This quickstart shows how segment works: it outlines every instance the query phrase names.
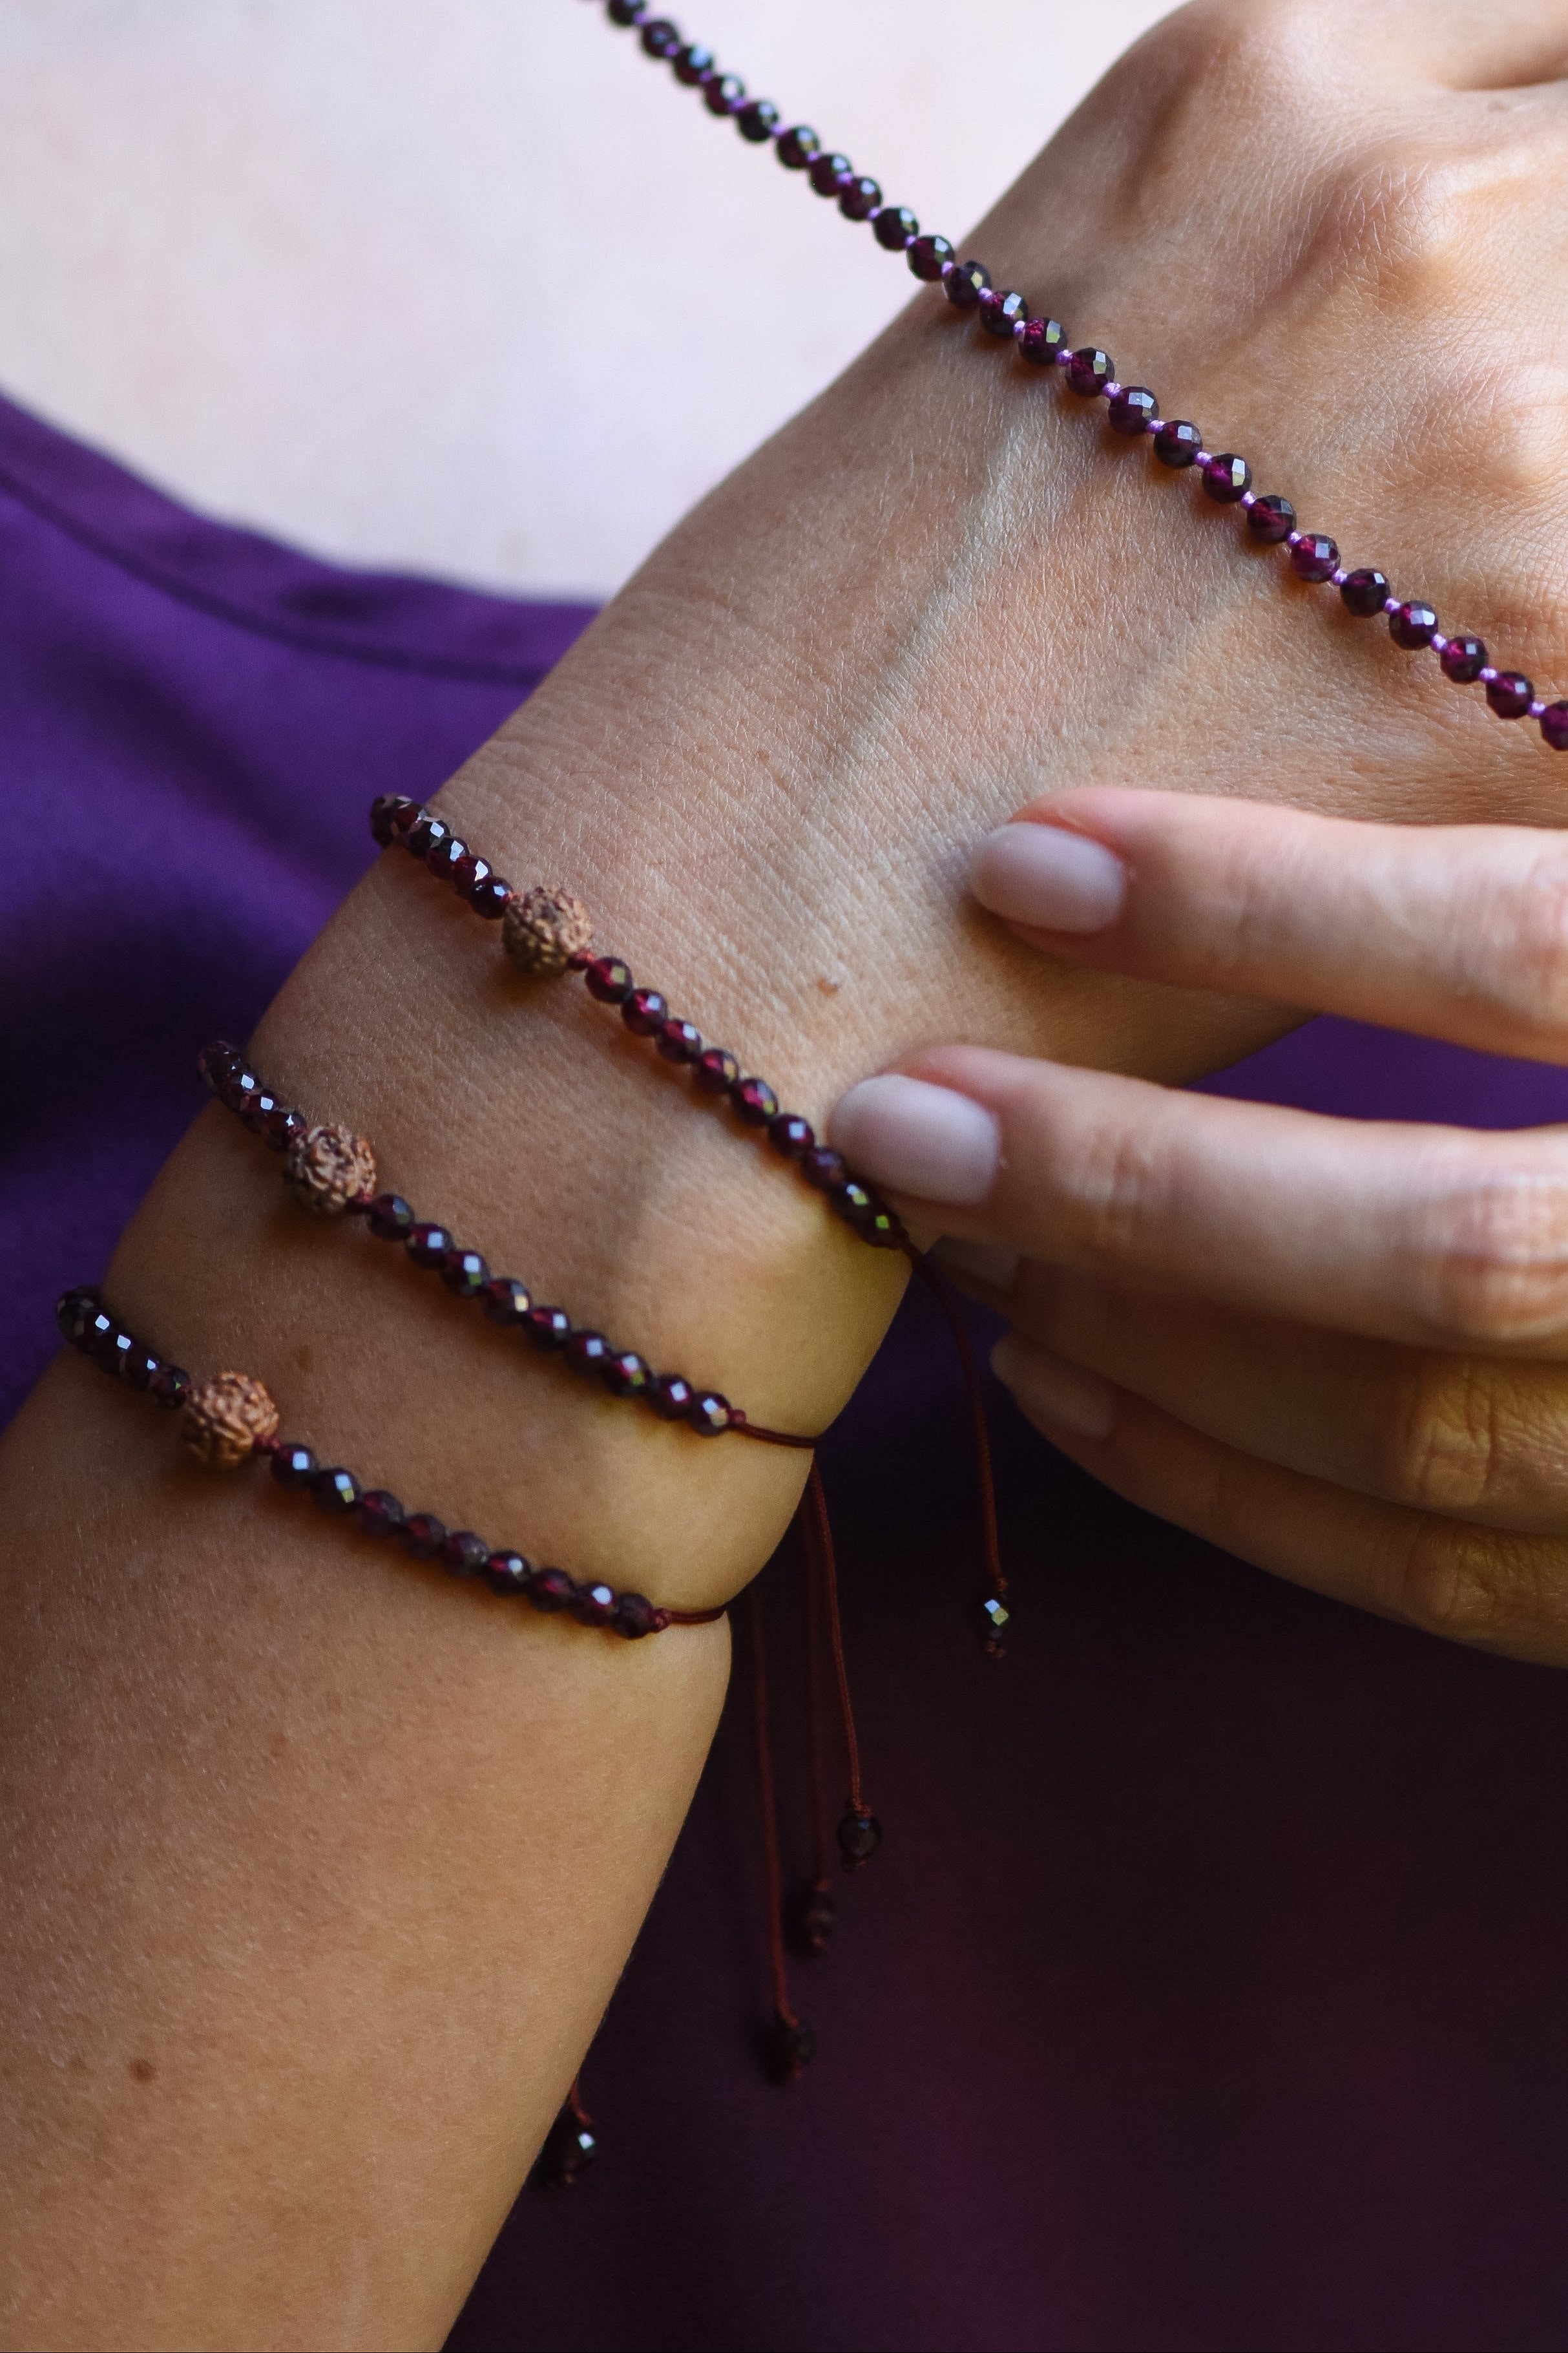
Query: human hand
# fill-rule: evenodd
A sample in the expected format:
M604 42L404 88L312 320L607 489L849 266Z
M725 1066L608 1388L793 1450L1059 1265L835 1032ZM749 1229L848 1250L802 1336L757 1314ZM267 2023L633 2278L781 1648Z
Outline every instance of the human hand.
M1142 1082L969 1049L942 1049L851 1090L835 1115L835 1138L919 1220L957 1236L964 1285L1012 1319L995 1364L1026 1415L1064 1451L1120 1493L1270 1571L1426 1630L1543 1662L1568 1663L1568 1128L1496 1134L1348 1120L1169 1092ZM1568 1062L1568 852L1562 837L1504 828L1404 828L1335 820L1246 803L1094 788L1038 806L981 847L975 894L1033 944L1077 965L1351 1015L1492 1051Z

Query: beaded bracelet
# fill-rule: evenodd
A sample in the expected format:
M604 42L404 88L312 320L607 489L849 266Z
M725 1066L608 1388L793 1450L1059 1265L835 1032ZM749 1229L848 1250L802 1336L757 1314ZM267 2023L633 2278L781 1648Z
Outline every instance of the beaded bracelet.
M206 1467L230 1472L258 1457L269 1460L274 1479L286 1490L308 1493L323 1513L353 1521L363 1533L397 1541L412 1558L435 1562L458 1579L479 1582L499 1597L524 1597L542 1614L566 1613L584 1624L635 1641L677 1625L708 1624L725 1615L724 1606L697 1611L664 1608L634 1592L619 1592L603 1580L579 1581L559 1567L537 1566L512 1547L493 1547L471 1530L448 1531L442 1520L426 1512L410 1513L385 1489L369 1488L342 1466L322 1465L309 1446L279 1439L279 1411L266 1386L249 1375L225 1370L201 1382L150 1348L106 1310L95 1287L81 1286L66 1293L57 1305L57 1322L65 1339L103 1369L180 1416L180 1435L187 1450Z
M484 1257L458 1241L446 1227L421 1219L403 1196L378 1190L378 1166L373 1145L339 1124L315 1124L265 1087L238 1050L220 1039L202 1049L197 1066L212 1094L264 1142L284 1155L282 1176L293 1199L319 1215L361 1218L374 1238L402 1244L414 1265L437 1273L455 1297L474 1302L498 1328L527 1336L540 1350L554 1354L573 1371L595 1379L616 1399L641 1403L666 1422L679 1423L703 1436L732 1434L775 1446L809 1451L820 1441L757 1424L718 1391L695 1386L678 1373L655 1374L637 1352L616 1348L601 1333L575 1324L563 1309L536 1303L528 1286L515 1278L493 1276Z

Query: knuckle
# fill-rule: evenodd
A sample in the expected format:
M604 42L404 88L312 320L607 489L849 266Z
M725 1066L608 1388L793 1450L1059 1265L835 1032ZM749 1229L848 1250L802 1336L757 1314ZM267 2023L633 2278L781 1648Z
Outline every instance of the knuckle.
M1405 1504L1437 1512L1466 1512L1483 1507L1508 1476L1510 1436L1491 1369L1479 1362L1427 1357L1414 1363L1397 1388L1384 1426L1374 1440L1374 1476L1381 1491Z
M1520 1163L1484 1172L1429 1206L1416 1245L1429 1314L1437 1327L1479 1345L1517 1345L1538 1340L1568 1322L1568 1183L1559 1170Z
M1403 1612L1418 1629L1442 1638L1480 1647L1509 1648L1533 1616L1532 1597L1521 1589L1517 1557L1520 1548L1506 1539L1490 1538L1475 1530L1424 1521L1414 1534L1404 1563L1399 1599Z
M1521 882L1515 879L1481 890L1462 920L1490 990L1515 1014L1522 1016L1535 1030L1568 1030L1568 854L1548 846Z

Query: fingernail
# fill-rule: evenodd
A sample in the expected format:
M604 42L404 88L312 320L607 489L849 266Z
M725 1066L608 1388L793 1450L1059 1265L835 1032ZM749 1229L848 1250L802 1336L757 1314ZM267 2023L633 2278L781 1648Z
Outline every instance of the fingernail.
M1116 1392L1110 1382L1010 1332L997 1343L991 1358L993 1369L1031 1419L1067 1434L1101 1440L1111 1436L1116 1419Z
M996 1293L1011 1291L1019 1265L1019 1252L1005 1247L952 1237L941 1237L927 1255L943 1270L962 1278L970 1279Z
M935 1202L972 1205L984 1201L994 1179L1000 1158L1000 1127L993 1113L955 1092L893 1072L861 1081L840 1099L829 1121L831 1140L858 1172L890 1188Z
M1021 821L999 828L980 844L972 863L971 885L979 903L1006 919L1037 928L1089 934L1110 926L1122 912L1128 879L1121 860L1101 844L1056 826Z

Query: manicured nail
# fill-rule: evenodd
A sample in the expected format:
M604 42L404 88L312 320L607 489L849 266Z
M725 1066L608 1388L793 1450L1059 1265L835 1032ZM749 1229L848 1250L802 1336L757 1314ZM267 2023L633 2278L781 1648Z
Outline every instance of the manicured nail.
M927 1255L944 1271L977 1283L994 1293L1010 1292L1019 1267L1019 1252L1004 1246L945 1236L939 1239Z
M858 1172L892 1189L935 1202L971 1205L984 1201L994 1179L1000 1158L1000 1125L991 1111L952 1091L893 1072L861 1081L841 1098L830 1118L830 1138Z
M995 1345L991 1366L1028 1418L1046 1428L1100 1441L1110 1436L1116 1421L1116 1391L1103 1377L1074 1365L1011 1332Z
M971 886L979 903L1006 919L1037 928L1089 934L1108 927L1121 914L1128 880L1122 861L1101 844L1056 826L1021 821L999 828L982 842L972 861Z

